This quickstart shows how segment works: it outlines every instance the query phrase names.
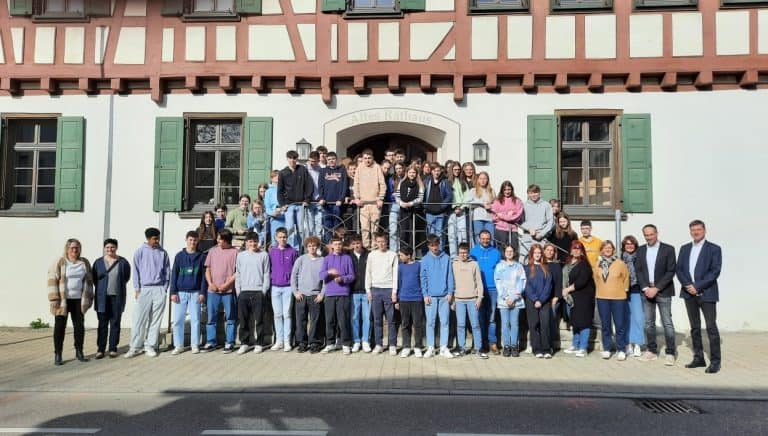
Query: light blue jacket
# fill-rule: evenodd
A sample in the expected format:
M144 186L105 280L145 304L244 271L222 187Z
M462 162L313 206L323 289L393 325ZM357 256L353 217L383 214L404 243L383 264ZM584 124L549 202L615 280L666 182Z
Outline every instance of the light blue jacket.
M514 307L519 309L525 307L524 299L522 297L526 284L526 274L523 266L518 262L513 262L501 261L495 268L494 275L497 291L497 307L501 309L509 308L506 301L509 297L515 301Z
M451 259L445 252L441 252L438 257L429 252L421 260L420 273L422 293L424 297L442 297L454 294L455 284Z

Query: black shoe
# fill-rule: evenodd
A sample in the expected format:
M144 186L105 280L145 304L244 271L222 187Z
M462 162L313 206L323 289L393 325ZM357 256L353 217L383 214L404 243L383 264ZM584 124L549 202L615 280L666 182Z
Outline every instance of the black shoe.
M705 373L710 374L714 374L720 371L721 365L720 367L720 363L717 363L711 362L709 366L709 367L706 368Z
M309 347L305 344L301 343L297 348L297 352L300 353L304 353L308 351Z
M76 354L76 359L81 362L88 362L89 360L89 359L85 357L82 350L76 350L75 356Z
M320 352L320 346L317 344L312 344L309 349L310 354L316 354Z
M63 365L62 354L60 353L55 353L54 360L54 364L55 366L59 366Z
M510 357L511 355L511 347L509 346L505 346L503 349L503 356L506 357Z
M703 367L707 366L705 361L704 359L694 358L690 363L685 365L686 368L691 369Z
M511 347L510 352L511 357L519 357L519 352L517 348L515 347Z

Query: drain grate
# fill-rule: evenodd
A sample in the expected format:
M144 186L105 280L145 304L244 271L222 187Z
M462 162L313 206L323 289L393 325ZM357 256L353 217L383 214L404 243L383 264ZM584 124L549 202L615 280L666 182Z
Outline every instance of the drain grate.
M660 414L701 414L702 412L699 408L679 400L669 400L647 399L642 400L637 400L636 403L640 408L648 412Z

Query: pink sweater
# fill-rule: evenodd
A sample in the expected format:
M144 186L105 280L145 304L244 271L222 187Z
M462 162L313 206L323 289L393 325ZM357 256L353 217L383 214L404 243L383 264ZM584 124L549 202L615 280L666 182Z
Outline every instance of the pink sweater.
M523 202L519 199L504 198L503 202L499 202L498 198L493 201L491 209L493 213L494 217L495 228L501 231L509 231L516 232L518 223L523 213Z

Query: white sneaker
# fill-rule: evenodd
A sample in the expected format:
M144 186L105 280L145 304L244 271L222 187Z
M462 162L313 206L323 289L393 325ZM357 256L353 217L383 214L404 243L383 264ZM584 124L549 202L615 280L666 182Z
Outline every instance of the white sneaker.
M525 350L524 353L529 354L533 354L533 350L531 345L528 345Z
M292 351L292 346L290 344L286 344L283 348L284 353L285 352L289 352Z
M583 358L586 357L587 353L587 350L583 349L578 349L580 350L576 351L575 356L579 358Z
M435 351L434 347L428 347L426 351L423 356L425 358L430 358L434 356L435 352Z
M563 351L564 353L569 354L573 354L577 352L578 350L575 346L571 345L571 346L564 350Z
M454 356L447 347L443 347L440 351L440 356L446 358L450 359L454 358Z
M617 360L620 361L625 361L627 357L625 352L621 351L617 353Z
M373 354L379 354L383 351L383 347L379 345L377 345L373 348L372 353Z
M240 355L244 354L248 352L250 348L248 345L243 344L243 345L240 346L237 352L238 355Z
M676 361L676 356L674 355L665 355L665 359L664 364L666 366L674 366Z
M414 351L414 357L418 358L422 358L423 356L423 354L421 348L415 348Z
M147 348L146 350L145 348L145 354L149 357L153 357L151 358L157 357L158 354L154 348Z
M184 350L184 348L182 347L175 347L171 353L173 355L177 355L181 354Z
M601 358L604 359L610 359L611 355L611 352L609 351L602 351L601 354Z
M544 356L545 359L551 359L552 357L553 356L549 353L545 353Z
M544 354L542 353L538 353L534 355L536 356L534 357L539 358L544 358Z
M335 345L327 345L321 352L326 354L331 352L335 350Z
M352 348L351 351L352 353L356 353L360 351L361 349L361 345L359 342L355 342L357 343L354 343Z
M277 351L283 348L284 345L283 342L277 342L270 347L270 350L273 351Z
M401 359L402 358L406 358L410 356L411 350L411 349L406 347L404 348L403 348L400 354Z
M348 346L342 346L342 354L345 355L350 355L351 353L351 348Z
M232 344L226 344L222 350L223 355L224 354L228 354L233 352L234 350L234 345Z
M263 352L263 347L259 345L255 346L253 351L255 354L259 354Z
M369 342L363 342L362 344L362 348L363 352L368 353L372 352L372 350Z
M633 349L633 353L632 353L635 358L640 358L642 355L642 350L640 345L636 344L635 344Z
M126 358L132 358L141 353L140 352L140 351L133 349L129 349L129 351L123 356Z
M200 352L200 348L198 347L193 346L192 348L191 346L191 353L194 354L199 354Z
M390 356L396 356L397 354L397 350L396 346L389 346L389 352Z

